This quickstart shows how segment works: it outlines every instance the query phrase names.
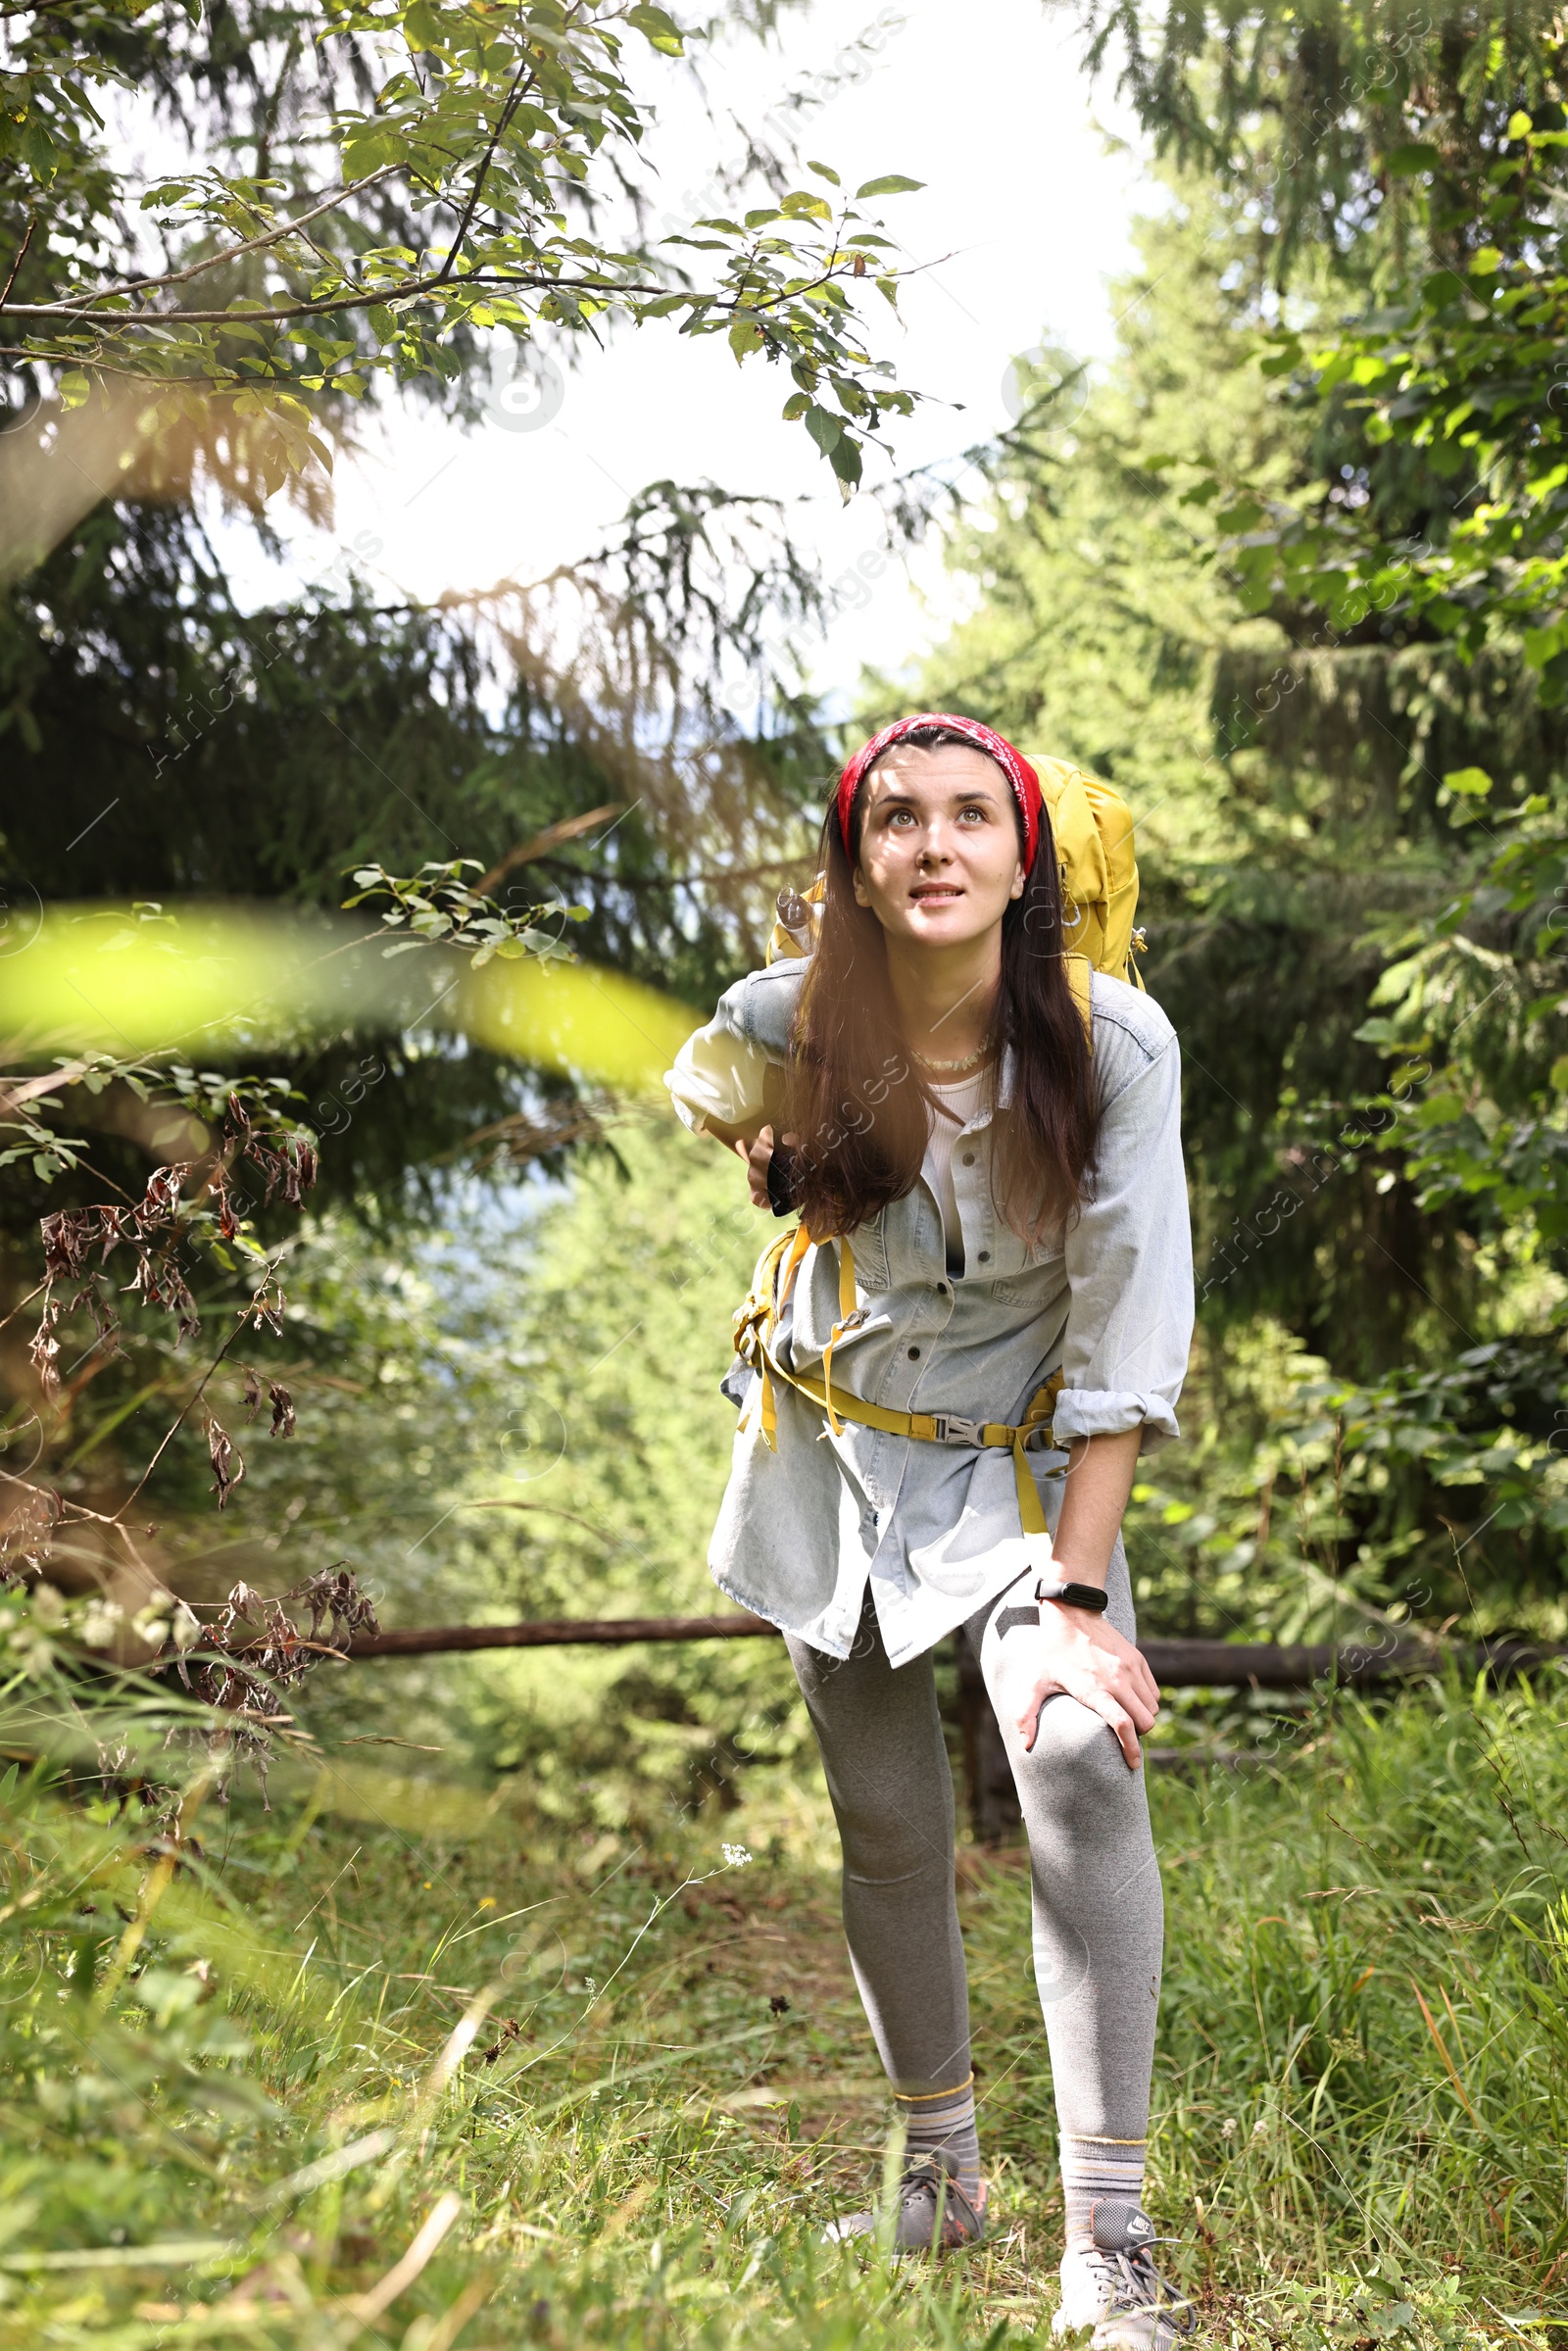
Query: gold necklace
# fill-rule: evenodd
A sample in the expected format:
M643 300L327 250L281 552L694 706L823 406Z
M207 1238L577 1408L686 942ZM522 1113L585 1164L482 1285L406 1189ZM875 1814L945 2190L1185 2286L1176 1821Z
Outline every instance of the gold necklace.
M911 1049L912 1057L925 1069L960 1075L975 1067L992 1052L994 1041L988 1037L976 1051L961 1058L944 1059L927 1056Z

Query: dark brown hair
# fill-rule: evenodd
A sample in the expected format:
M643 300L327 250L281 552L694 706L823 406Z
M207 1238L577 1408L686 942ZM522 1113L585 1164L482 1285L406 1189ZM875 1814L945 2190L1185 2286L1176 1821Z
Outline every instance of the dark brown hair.
M821 835L825 895L817 943L808 967L793 1034L788 1123L800 1143L792 1174L796 1201L813 1238L853 1232L917 1184L935 1102L901 1034L879 920L856 901L853 884L870 773L862 778L852 809L849 851L831 808ZM996 1168L998 1206L1015 1231L1032 1242L1078 1207L1097 1138L1098 1106L1085 1029L1064 969L1061 893L1050 818L1042 808L1036 855L1021 898L1008 904L1003 921L1001 979L992 1031L1001 1052L1012 1049L1013 1078L1009 1106L1000 1117ZM917 749L968 740L934 726L905 738Z

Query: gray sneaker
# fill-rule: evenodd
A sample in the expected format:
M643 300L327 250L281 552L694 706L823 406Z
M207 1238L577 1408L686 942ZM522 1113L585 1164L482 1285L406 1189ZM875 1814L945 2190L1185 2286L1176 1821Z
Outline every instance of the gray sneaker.
M1091 2329L1091 2351L1168 2351L1196 2323L1191 2301L1161 2276L1151 2251L1156 2239L1152 2222L1137 2205L1102 2200L1091 2209L1092 2237L1070 2242L1060 2264L1061 2303L1052 2326L1057 2335Z
M892 2251L896 2259L918 2253L955 2250L980 2242L984 2235L983 2200L978 2207L958 2184L955 2159L944 2149L907 2167L900 2181ZM824 2242L837 2243L876 2233L876 2214L868 2211L851 2215L832 2223L824 2232Z

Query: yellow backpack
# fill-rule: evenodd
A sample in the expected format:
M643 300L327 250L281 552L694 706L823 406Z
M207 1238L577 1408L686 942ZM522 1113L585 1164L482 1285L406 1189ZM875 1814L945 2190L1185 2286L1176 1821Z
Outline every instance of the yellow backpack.
M1064 915L1064 957L1070 984L1088 1033L1090 1029L1090 970L1095 969L1143 989L1144 984L1133 956L1144 949L1144 934L1134 927L1139 889L1132 813L1110 786L1068 761L1048 758L1035 761L1056 850ZM767 962L811 952L824 886L820 876L804 898L784 892L767 951Z

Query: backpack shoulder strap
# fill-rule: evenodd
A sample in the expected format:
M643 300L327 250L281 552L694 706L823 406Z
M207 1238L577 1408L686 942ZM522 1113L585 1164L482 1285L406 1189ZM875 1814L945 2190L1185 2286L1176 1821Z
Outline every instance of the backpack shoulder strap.
M1093 1050L1092 989L1092 965L1088 956L1077 953L1069 953L1062 957L1069 986L1083 1024L1086 1042L1092 1055Z
M780 891L776 904L775 921L768 941L765 961L770 966L781 959L807 957L813 952L826 887L825 874L818 874L808 891L803 894L790 889Z

